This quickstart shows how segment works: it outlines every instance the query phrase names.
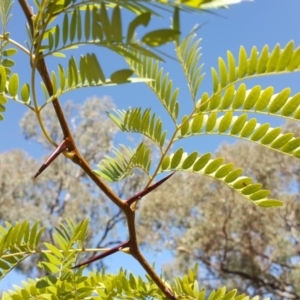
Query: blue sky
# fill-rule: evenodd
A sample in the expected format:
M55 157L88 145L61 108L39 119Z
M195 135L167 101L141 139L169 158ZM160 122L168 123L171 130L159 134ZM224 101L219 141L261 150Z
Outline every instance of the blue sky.
M294 0L285 1L279 0L257 0L232 6L227 10L216 10L218 16L211 14L183 14L181 22L183 36L190 31L194 25L206 23L198 32L198 37L202 39L201 45L202 49L202 61L205 65L203 71L207 74L199 93L206 91L211 92L210 66L217 68L219 56L226 58L226 51L229 50L237 57L240 45L244 46L249 54L251 47L256 45L259 50L267 43L271 49L278 43L283 46L293 39L297 48L300 43L300 20L299 16L300 8L300 0ZM79 104L88 97L95 95L99 97L110 96L118 107L125 109L131 106L151 107L159 114L163 114L162 109L158 101L149 89L142 84L100 88L86 89L65 95L60 100L64 102L70 99ZM26 109L18 104L11 102L7 106L7 111L4 116L4 120L0 124L0 152L8 151L18 148L24 149L32 156L39 158L45 154L39 146L33 142L27 141L22 137L19 122ZM300 74L288 74L287 75L249 80L246 83L249 88L256 84L260 84L264 87L271 85L275 87L275 91L279 91L286 87L292 87L292 94L300 92ZM186 83L178 63L166 58L165 69L174 81L173 86L181 88L179 98L183 112L188 110L191 106L191 102ZM23 44L27 38L25 30L25 21L16 1L14 5L12 21L9 28L12 38ZM201 152L214 151L225 138L212 136L210 137L200 137L185 145L186 147ZM136 272L141 272L132 259L124 254L119 254L107 260L107 264L111 265L111 271L115 271L121 266ZM117 69L125 66L121 58L109 55L103 60L99 59L107 76ZM19 73L23 83L31 75L26 73L29 66L29 59L22 54L18 57L15 72ZM161 264L171 257L164 253L160 256L153 256L150 252L148 256L150 260L156 260L157 269L161 269ZM152 28L168 27L170 22L168 16L165 20L152 19ZM1 283L0 288L16 282L16 274L12 272L5 281ZM171 44L161 49L174 56ZM108 52L102 52L97 48L89 49L85 51L94 51L103 57ZM279 120L270 119L275 126L281 124ZM261 121L270 121L265 116ZM57 62L62 63L62 59L58 59Z

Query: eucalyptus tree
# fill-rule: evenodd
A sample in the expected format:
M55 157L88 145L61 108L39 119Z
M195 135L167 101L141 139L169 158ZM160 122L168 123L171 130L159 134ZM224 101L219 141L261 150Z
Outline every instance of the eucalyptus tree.
M2 277L27 257L42 253L38 266L48 274L38 279L30 279L21 287L3 294L3 299L21 299L41 296L46 299L110 299L114 298L201 299L205 298L205 289L201 289L196 279L197 266L185 276L168 283L155 272L140 250L135 218L140 200L166 182L176 172L183 171L212 177L243 197L248 203L261 208L282 206L282 201L268 197L270 192L259 183L255 183L253 175L246 176L241 169L219 157L214 157L210 154L186 153L183 148L176 149L176 141L197 135L206 134L228 135L253 142L268 149L298 158L300 154L300 138L295 137L293 133L283 133L281 128L273 128L268 124L259 124L257 118L250 118L249 113L266 114L294 120L299 120L299 94L293 95L288 87L275 95L273 87L264 89L258 85L249 90L243 80L257 76L296 72L300 67L300 48L294 49L293 41L282 47L278 44L273 50L266 46L261 50L254 47L249 55L242 46L237 63L232 53L228 52L227 61L219 57L219 70L212 69L212 91L199 94L198 90L204 76L200 62L199 41L195 41L193 30L186 38L180 37L180 10L201 10L241 2L236 0L186 1L79 1L43 0L34 2L34 9L24 0L17 1L27 19L28 39L26 48L17 42L6 29L10 16L11 0L3 0L1 4L2 31L1 40L0 92L1 109L4 110L7 99L19 102L33 112L37 123L47 141L55 149L33 176L37 181L58 156L63 156L75 164L88 180L107 196L116 209L121 210L126 220L129 237L110 249L87 248L85 244L88 230L88 219L79 221L68 219L53 231L52 242L39 243L45 228L39 226L38 222L31 224L26 220L13 224L7 223L1 227L0 264ZM80 148L59 99L63 95L71 91L87 87L98 87L143 82L153 90L172 123L168 133L164 128L166 121L151 110L133 106L126 110L111 110L107 116L124 132L137 132L151 140L156 146L157 151L143 141L135 147L121 146L99 161L95 170L89 161L89 148L85 154ZM174 41L177 58L182 66L189 86L192 108L185 116L181 115L178 89L173 88L172 82L160 65L162 58L150 48ZM116 276L94 271L87 276L82 273L86 265L120 251L127 253L137 260L148 275L145 281L121 270ZM51 55L59 56L82 45L100 46L114 52L124 58L129 68L117 70L107 77L102 67L101 57L91 53L68 57L66 64L51 64L51 72L45 60ZM133 174L135 168L141 169L148 178L140 191L124 199L119 196L114 184ZM148 32L139 41L135 36L136 28L142 25L146 27L161 6L173 12L171 27ZM30 60L30 78L28 82L13 71L16 49L23 51ZM53 106L59 130L52 132L41 114L49 104ZM225 287L212 292L208 299L249 299L244 295L236 296L237 290L227 292ZM128 10L135 15L126 27L122 19L124 10ZM85 261L79 261L82 253L104 251ZM38 73L42 81L40 87L46 100L42 101L38 95ZM158 175L168 173L164 178L157 180ZM61 164L58 169L68 168Z

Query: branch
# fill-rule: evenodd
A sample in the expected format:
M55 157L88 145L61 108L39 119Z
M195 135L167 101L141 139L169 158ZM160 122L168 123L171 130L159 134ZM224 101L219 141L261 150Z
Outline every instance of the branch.
M65 156L69 158L75 163L79 165L85 172L104 193L120 208L124 210L126 205L122 201L93 171L85 159L81 155L77 148L69 127L62 108L58 99L59 98L54 98L52 102L53 106L61 128L63 133L64 139L68 139L69 143L68 147L68 151L63 152ZM37 69L45 85L50 96L53 96L53 87L50 76L45 63L45 60L41 57L37 64ZM18 0L21 7L25 15L31 31L32 36L34 36L34 29L32 20L34 16L26 0Z
M107 252L93 258L77 266L84 265L116 252L129 245L131 255L137 260L152 279L165 295L169 299L176 300L176 298L165 284L161 278L159 277L140 252L136 235L135 220L135 212L131 209L130 204L139 198L139 193L137 198L124 202L105 184L99 176L95 174L88 163L80 153L77 148L66 119L63 110L57 97L55 97L52 101L53 106L58 120L63 133L63 139L68 141L68 150L63 152L64 155L70 159L82 169L87 175L103 192L110 200L122 210L126 217L129 234L129 241L122 244L111 249ZM38 55L36 67L45 85L50 97L53 96L53 87L49 73L41 52L36 55ZM33 21L33 14L26 0L18 0L19 3L27 19L33 38L36 36ZM147 194L153 189L161 183L157 183L147 190L142 192L141 195Z

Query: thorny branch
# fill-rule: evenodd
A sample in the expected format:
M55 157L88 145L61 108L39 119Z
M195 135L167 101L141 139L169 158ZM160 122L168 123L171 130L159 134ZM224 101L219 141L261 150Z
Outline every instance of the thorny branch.
M94 257L92 261L99 259L116 252L120 250L124 247L129 247L131 255L137 260L152 279L162 291L168 299L176 300L176 298L162 280L156 273L143 256L139 249L136 233L135 222L135 212L131 209L131 204L138 200L143 196L159 185L154 185L154 187L146 192L144 191L137 195L129 199L125 202L121 199L95 174L90 166L81 154L77 148L68 124L58 98L54 98L52 102L56 115L63 133L64 139L68 141L68 145L63 154L70 159L76 164L80 166L81 168L89 177L105 194L110 200L122 210L126 217L129 234L129 241L113 248L108 252L103 253L98 256ZM53 87L49 73L44 59L41 56L37 64L37 69L43 81L50 96L53 96ZM26 17L32 36L36 36L33 20L34 16L31 9L26 0L18 0L19 3ZM82 263L82 266L90 261Z

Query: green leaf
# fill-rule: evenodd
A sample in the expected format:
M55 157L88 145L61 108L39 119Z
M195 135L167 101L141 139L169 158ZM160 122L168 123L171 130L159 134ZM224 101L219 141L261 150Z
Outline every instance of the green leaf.
M104 3L105 2L101 2L100 18L102 23L102 27L107 41L108 42L110 43L112 40L112 27L109 21L109 19L106 7Z
M241 137L245 138L252 134L253 131L255 130L257 122L255 118L252 118L252 119L248 121L243 129L242 129L241 133Z
M65 72L62 66L59 63L58 67L58 71L60 82L61 91L62 90L64 90L66 82L65 73Z
M196 162L193 167L193 171L199 172L197 171L199 171L207 164L211 157L211 154L209 153L205 153L207 154L202 155Z
M240 48L239 57L238 78L242 78L246 75L247 71L247 54L245 49L242 45Z
M41 278L41 279L37 281L36 286L37 289L42 289L53 285L57 282L57 278L56 276L51 274Z
M218 59L219 69L220 79L220 83L222 88L226 86L227 82L227 68L224 60L220 57Z
M268 105L272 96L274 92L274 88L273 87L269 87L265 89L261 94L255 105L255 110L260 111L264 111Z
M261 92L261 87L258 85L252 88L246 97L245 101L244 102L244 109L246 110L250 110L256 103L257 102Z
M226 164L219 168L215 174L215 177L219 179L223 178L228 175L229 172L231 172L234 166L232 163L228 163L230 164Z
M50 273L53 273L54 274L59 272L60 270L61 269L51 263L42 261L43 262L38 263L40 264L38 265L46 271Z
M34 245L35 243L36 238L37 234L37 230L38 228L39 222L35 222L30 232L30 236L29 241L30 245Z
M275 199L262 199L264 200L259 200L255 201L255 204L262 207L276 207L283 206L283 202L279 200Z
M188 116L184 115L186 116L183 116L181 124L180 132L183 137L188 131L189 127L189 122L187 120L189 119Z
M63 21L63 45L65 45L68 39L69 31L69 26L68 15L67 12L64 16Z
M211 112L209 116L206 124L206 132L208 132L208 133L212 131L215 127L217 118L217 113L215 112Z
M176 6L174 7L173 20L172 28L177 31L180 31L180 12L178 7ZM180 41L179 36L178 37L175 41L176 42L176 46L178 46Z
M247 73L250 77L252 75L256 72L257 62L257 58L258 52L256 47L254 46L251 51L250 57L248 62Z
M48 35L48 49L50 53L51 51L52 50L54 45L54 41L53 36L51 32L49 32Z
M254 184L250 184L246 186L246 187L241 190L243 191L241 191L243 195L250 195L258 191L262 188L262 185L258 183Z
M286 46L283 51L281 55L280 56L276 69L277 72L285 70L285 69L288 65L292 57L294 46L294 42L292 41L290 41Z
M58 248L51 244L44 242L44 245L55 255L59 258L63 258L64 257L62 253Z
M182 169L184 169L184 170L189 168L193 165L196 160L198 156L198 152L194 152L190 154L184 161L182 165Z
M2 66L5 67L9 68L14 66L15 64L15 62L13 60L9 59L3 59L1 63Z
M15 55L18 52L17 49L13 48L8 48L10 49L6 49L2 52L3 56L7 56L6 57Z
M128 69L122 69L124 70L119 70L115 72L110 76L111 82L119 84L123 83L128 82L128 78L133 75L134 72L132 70Z
M210 111L217 109L219 107L221 100L221 94L220 92L215 94L211 97L211 98L209 102L209 110L212 110Z
M282 129L279 127L273 129L264 136L261 141L261 144L266 145L271 143L278 137L281 132Z
M285 116L289 116L294 113L297 108L299 107L300 103L300 93L298 93L285 103L282 110L282 115Z
M171 161L171 169L175 169L179 164L180 163L184 150L183 152L183 148L179 148L174 154Z
M234 298L237 292L237 290L235 289L231 291L226 294L222 300L233 300L236 298Z
M55 45L54 46L56 50L59 44L60 38L60 27L57 25L56 24L55 31L55 39L54 37L55 41Z
M70 41L72 44L75 38L77 26L76 27L78 20L78 10L74 9L76 10L73 10L70 24Z
M299 67L300 61L300 47L298 47L294 52L290 61L289 65L287 67L288 71L293 71Z
M218 92L219 88L219 82L218 75L217 71L213 68L211 68L212 77L213 85L213 91L214 93Z
M271 54L268 62L266 66L266 70L267 72L271 72L275 71L277 63L280 56L280 45L278 44L277 43Z
M196 105L198 113L200 110L201 112L206 111L207 107L208 107L210 98L208 94L209 93L204 92L200 99L197 103Z
M167 156L166 157L165 156L161 165L161 169L164 170L168 169L170 164L171 159L169 158L171 157Z
M177 39L180 33L179 31L172 29L162 29L158 30L152 31L144 35L141 41L149 46L154 47L160 46L166 43L171 42Z
M260 200L267 197L270 193L270 191L268 190L261 190L259 191L258 191L254 193L250 196L250 199L254 201Z
M232 121L232 113L233 112L230 111L226 112L224 116L222 118L219 125L219 132L222 133L226 132L230 126Z
M114 39L115 42L120 43L122 42L122 21L120 12L120 8L118 5L114 8L112 16L112 28Z
M2 94L0 94L0 104L6 104L7 102L7 101L6 97Z
M238 168L240 169L236 169L232 171L226 176L224 181L227 183L230 183L236 180L242 173L242 169Z
M300 138L297 138L293 139L285 144L281 149L281 151L288 153L292 152L294 150L300 146Z
M242 106L243 105L246 94L246 86L245 84L241 84L237 90L235 94L234 100L232 106L233 109L236 109Z
M91 17L90 8L88 5L87 8L85 12L85 16L84 18L85 22L84 26L85 34L85 39L88 40L89 40L91 32Z
M270 126L270 124L266 123L264 124L263 124L257 128L251 137L251 140L256 141L260 140L264 135L265 137L265 135L268 130Z
M0 112L5 112L6 110L5 105L4 107L1 103L0 106ZM2 95L1 94L1 96L2 96Z
M10 265L6 262L1 259L0 260L0 269L7 270L11 269L10 268Z
M212 160L205 169L204 172L206 174L210 174L216 171L222 164L224 160L223 158L219 158Z
M228 68L228 72L229 82L234 82L236 79L236 67L235 60L233 54L229 51L227 51Z
M269 112L271 113L275 113L279 111L287 101L290 94L291 90L290 88L286 88L278 94L273 100L269 108Z
M276 139L272 142L271 147L271 148L278 149L282 147L289 141L293 138L294 134L292 133L288 133L281 135Z
M115 158L107 156L101 160L101 162L98 166L98 170L94 170L95 173L104 178L112 182L120 180L132 174L132 169L137 167L142 169L148 175L151 166L150 153L150 148L143 143L141 143L136 149L132 149L128 147L121 145L120 150L114 149Z
M243 189L245 185L246 186L252 183L252 179L248 177L244 176L239 176L232 184L233 188L236 189Z
M238 117L238 118L234 123L230 132L231 135L235 135L239 134L242 129L244 126L247 120L247 114L243 114Z
M0 65L0 93L3 93L5 91L6 83L7 80L5 68L4 66Z
M30 93L30 88L29 84L24 84L21 89L21 97L22 101L26 102L24 103L29 103Z
M202 115L204 114L199 114L197 115L193 118L192 123L191 129L192 133L196 133L200 131L202 127L203 123L204 116Z
M260 74L265 72L266 70L266 65L268 61L269 55L269 49L267 45L265 45L262 50L261 54L258 60L257 67L257 74Z
M8 90L9 94L14 98L15 98L18 92L19 84L19 78L18 74L14 73L9 79Z
M231 105L233 100L235 89L234 85L230 85L227 89L226 87L225 93L222 100L220 107L223 110L228 109Z
M150 12L146 12L137 16L134 20L130 22L127 33L127 43L129 43L131 42L134 35L134 33L136 29L139 25L143 25L145 27L147 26L151 18L151 14Z

